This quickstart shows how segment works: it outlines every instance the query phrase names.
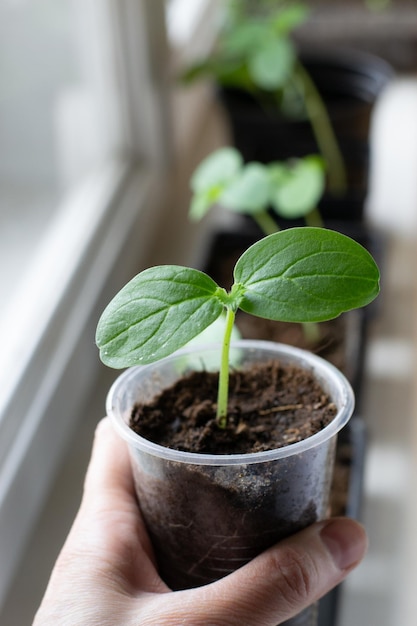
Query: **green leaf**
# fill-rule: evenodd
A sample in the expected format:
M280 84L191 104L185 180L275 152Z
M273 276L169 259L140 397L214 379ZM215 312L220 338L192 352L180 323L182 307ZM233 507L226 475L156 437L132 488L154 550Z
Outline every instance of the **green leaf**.
M182 72L179 77L180 81L186 85L193 83L195 81L200 79L205 76L215 74L217 65L210 59L200 61L196 61Z
M192 220L200 220L210 209L213 205L217 203L227 184L237 175L243 164L243 159L240 153L234 148L226 147L218 150L212 153L201 162L194 172L191 178L190 185L194 193L190 204L189 215Z
M270 192L270 179L267 169L259 163L252 162L246 165L239 175L236 176L227 187L219 199L219 203L224 207L234 211L242 213L253 214L263 210L268 207Z
M272 165L269 170L273 184L271 195L271 203L275 211L281 216L288 219L295 219L306 215L316 208L325 188L325 177L323 160L319 157L314 155L295 160L286 164Z
M242 59L226 58L223 56L217 56L216 54L204 60L195 62L183 72L180 74L179 79L184 85L189 85L198 80L205 78L215 78L221 82L227 81L228 77L232 77L241 71L242 63Z
M170 354L184 345L215 321L223 311L224 307L219 296L219 290L223 292L209 276L197 270L173 265L151 267L136 276L115 296L103 313L99 321L96 334L96 343L100 350L101 359L105 364L115 368L121 368L153 362Z
M222 34L221 50L228 56L246 58L262 41L265 35L265 26L260 20L254 20L235 25Z
M295 53L291 42L286 39L276 38L267 38L263 42L254 52L249 59L249 71L252 78L257 87L267 90L273 90L278 89L286 83L292 71L295 60Z
M271 18L272 21L277 32L281 34L288 34L298 26L304 23L309 18L310 10L306 4L300 3L295 3L283 9L279 9Z
M213 205L213 193L202 192L194 195L191 200L189 211L189 216L192 221L197 221L203 218L206 213L210 210ZM216 200L214 198L214 203Z
M214 187L221 187L225 184L238 173L243 163L243 159L241 155L236 149L229 147L225 147L217 150L204 159L195 170L191 178L190 183L191 189L197 193L208 191Z
M226 60L219 69L215 75L216 82L226 87L241 89L250 93L254 91L255 87L252 79L249 73L245 60L236 61L232 63Z
M340 233L320 228L301 227L281 231L264 238L249 248L240 258L235 267L235 281L243 285L244 293L240 306L241 309L254 315L280 321L307 322L322 321L336 317L345 311L366 305L374 299L379 291L379 270L372 257L361 245Z

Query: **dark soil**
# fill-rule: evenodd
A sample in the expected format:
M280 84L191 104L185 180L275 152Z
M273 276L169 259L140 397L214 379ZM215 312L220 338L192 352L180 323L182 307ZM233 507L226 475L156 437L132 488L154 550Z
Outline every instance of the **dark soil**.
M218 374L203 372L193 372L166 390L149 405L136 405L132 415L131 428L145 438L161 445L183 451L214 454L231 454L257 452L278 448L303 440L324 428L334 417L337 409L310 372L276 362L254 366L251 370L232 372L230 377L228 426L225 430L218 427L215 418Z

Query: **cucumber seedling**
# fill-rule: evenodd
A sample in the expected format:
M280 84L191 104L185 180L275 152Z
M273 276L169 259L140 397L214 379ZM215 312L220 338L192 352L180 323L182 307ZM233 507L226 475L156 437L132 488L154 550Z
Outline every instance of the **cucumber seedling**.
M143 271L126 284L105 309L98 323L96 339L102 361L108 366L122 368L154 362L171 354L186 344L226 312L225 328L221 347L218 395L217 400L217 420L219 427L225 428L227 424L230 338L236 313L240 309L255 316L273 320L291 322L316 322L335 318L345 311L364 306L371 302L379 293L379 270L374 260L367 250L350 238L335 231L312 227L302 227L284 230L265 237L248 248L237 261L234 270L234 282L229 292L217 285L215 281L205 273L195 269L173 265L154 266Z

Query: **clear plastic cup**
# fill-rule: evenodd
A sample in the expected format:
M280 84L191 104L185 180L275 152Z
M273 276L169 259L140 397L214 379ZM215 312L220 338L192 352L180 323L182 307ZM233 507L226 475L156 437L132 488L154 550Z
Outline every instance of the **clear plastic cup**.
M116 379L108 394L107 411L117 431L128 443L138 500L155 552L161 576L172 589L183 589L203 585L227 575L278 541L325 517L327 513L333 469L337 434L350 418L354 407L354 396L351 386L343 374L327 361L309 352L288 345L256 340L242 340L232 344L231 359L234 368L246 368L255 363L274 359L311 371L338 409L335 417L323 430L302 441L270 451L244 454L206 454L182 452L155 444L136 434L128 425L135 402L148 401L191 369L218 370L220 346L187 348L153 364L129 369ZM316 624L314 608L287 622L299 626Z

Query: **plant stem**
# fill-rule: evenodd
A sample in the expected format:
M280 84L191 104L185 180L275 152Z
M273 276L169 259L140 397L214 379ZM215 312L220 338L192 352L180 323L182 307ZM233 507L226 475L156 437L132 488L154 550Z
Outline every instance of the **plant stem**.
M345 191L347 186L345 166L343 158L325 105L319 92L304 67L299 63L297 66L297 73L304 88L305 97L304 98L305 105L312 129L321 153L324 157L328 166L328 184L329 190L335 193L341 193Z
M226 324L221 355L221 361L219 375L219 381L217 403L217 407L216 420L219 427L225 429L227 425L228 394L229 378L229 364L230 348L231 334L233 329L235 317L235 313L229 306L227 309Z
M319 211L316 207L305 216L305 221L307 226L316 227L320 227L320 228L324 227L324 225L323 220Z
M279 231L280 229L278 225L275 220L271 217L267 210L253 214L252 216L264 234L268 235Z
M303 333L306 340L312 345L317 344L321 337L321 333L319 323L315 322L302 322Z

